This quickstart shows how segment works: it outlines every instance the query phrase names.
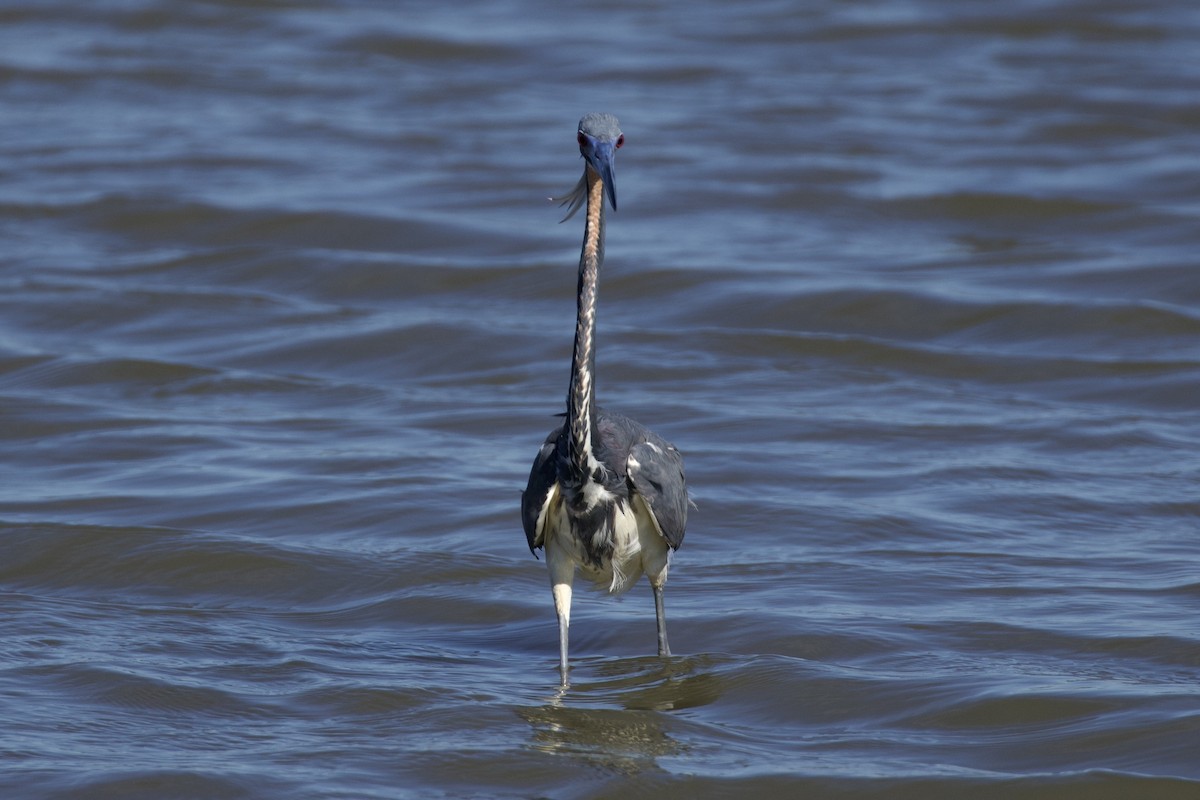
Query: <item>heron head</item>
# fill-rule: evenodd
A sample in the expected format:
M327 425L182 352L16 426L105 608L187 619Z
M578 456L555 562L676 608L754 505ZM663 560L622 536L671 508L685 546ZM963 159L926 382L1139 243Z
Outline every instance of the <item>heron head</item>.
M617 118L611 114L591 113L584 116L579 123L577 138L582 156L590 167L600 177L612 208L617 209L614 170L615 152L623 145L624 139Z

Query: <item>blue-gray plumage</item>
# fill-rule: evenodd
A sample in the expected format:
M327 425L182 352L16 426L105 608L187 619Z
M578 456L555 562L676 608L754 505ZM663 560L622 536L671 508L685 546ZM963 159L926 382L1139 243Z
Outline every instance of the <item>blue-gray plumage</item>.
M561 203L569 208L564 222L586 204L586 220L578 277L576 332L565 422L549 434L536 457L522 499L522 521L530 549L545 548L560 636L560 676L565 686L568 672L568 633L573 581L577 570L613 595L627 590L644 574L648 577L655 599L659 655L669 655L662 596L671 554L683 541L689 503L681 454L671 443L625 416L597 409L595 402L595 317L598 275L603 259L605 194L615 211L614 153L625 142L616 118L608 114L587 114L579 123L577 138L585 164L582 178Z

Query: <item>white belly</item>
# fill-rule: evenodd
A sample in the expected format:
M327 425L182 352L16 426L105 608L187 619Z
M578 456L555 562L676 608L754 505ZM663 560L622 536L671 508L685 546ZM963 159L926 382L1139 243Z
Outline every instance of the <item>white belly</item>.
M645 504L636 496L631 503L619 503L613 516L611 535L613 546L611 557L603 559L598 567L588 560L579 535L571 530L572 520L563 503L559 503L550 523L546 538L547 560L555 560L552 549L566 555L586 578L594 582L597 589L605 589L611 594L619 594L629 590L645 572L656 580L665 580L669 559L669 548L650 517ZM583 535L610 536L610 531L586 531Z

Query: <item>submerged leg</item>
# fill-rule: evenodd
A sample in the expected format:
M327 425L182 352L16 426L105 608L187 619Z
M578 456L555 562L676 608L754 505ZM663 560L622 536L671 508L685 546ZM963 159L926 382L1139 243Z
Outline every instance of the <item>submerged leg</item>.
M658 652L659 656L671 656L667 638L663 597L663 584L651 584L654 596L656 616L658 643Z

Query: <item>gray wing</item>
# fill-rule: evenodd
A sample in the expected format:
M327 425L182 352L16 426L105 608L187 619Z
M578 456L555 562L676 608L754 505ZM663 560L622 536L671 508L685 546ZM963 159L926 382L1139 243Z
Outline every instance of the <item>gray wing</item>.
M662 534L672 550L680 548L684 537L689 504L682 455L675 447L658 436L651 433L647 440L634 444L630 450L627 463L628 479L638 494L644 499Z
M522 522L530 550L536 555L535 549L544 546L544 532L539 530L538 521L557 482L557 467L555 455L561 427L550 433L541 447L533 463L526 489L522 492L521 505Z

